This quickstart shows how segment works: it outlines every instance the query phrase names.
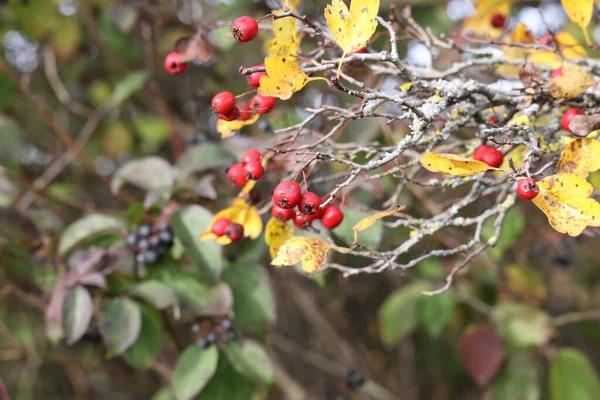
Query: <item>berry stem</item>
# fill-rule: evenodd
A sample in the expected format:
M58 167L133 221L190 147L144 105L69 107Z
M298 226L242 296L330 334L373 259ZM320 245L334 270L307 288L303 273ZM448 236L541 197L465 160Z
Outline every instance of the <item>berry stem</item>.
M245 92L234 97L237 98L235 99L241 98L248 95L257 93L257 90L255 90L251 91Z

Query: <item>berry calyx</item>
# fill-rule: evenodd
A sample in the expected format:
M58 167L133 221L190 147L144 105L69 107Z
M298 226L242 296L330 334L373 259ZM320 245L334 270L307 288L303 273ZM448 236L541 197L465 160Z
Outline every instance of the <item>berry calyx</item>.
M260 87L260 78L263 76L267 76L267 75L266 71L263 71L259 72L255 72L247 76L247 80L250 85L256 88ZM260 64L252 67L250 68L256 68L266 66L264 64Z
M499 13L492 15L491 19L490 20L491 25L496 28L503 28L505 24L506 20L505 16Z
M296 212L292 209L285 209L280 207L276 205L273 205L271 212L272 217L276 219L281 222L286 222L295 217L296 216Z
M522 198L526 200L531 200L535 198L539 193L539 188L534 178L529 177L518 181L517 186L517 194Z
M342 223L344 216L342 211L337 206L329 205L323 211L321 218L322 223L326 228L330 229L334 229Z
M247 162L244 166L246 173L246 177L249 179L253 180L257 180L261 178L264 174L265 172L264 168L260 162L256 161Z
M241 115L240 111L237 107L233 107L231 110L224 114L220 114L218 115L219 119L227 121L232 121L236 120L241 117L239 116Z
M242 188L248 181L243 163L236 163L229 168L227 172L227 177L230 183L237 188Z
M164 65L167 72L173 75L178 75L184 72L188 64L179 61L179 53L175 52L170 52L166 57L164 61Z
M298 206L300 212L307 215L312 215L317 214L319 207L321 202L319 197L315 193L309 192L304 192L301 196Z
M258 30L258 24L256 20L248 16L243 16L238 18L233 22L232 27L232 35L237 41L242 43L247 42L253 40L257 36Z
M560 121L562 128L570 132L571 132L569 125L573 118L581 114L580 110L575 108L571 108L565 112L561 118L561 121Z
M220 92L213 96L211 103L213 112L219 114L226 114L230 111L235 107L235 96L230 92Z
M292 181L283 181L274 189L273 196L273 200L276 205L281 208L286 209L292 209L297 206L300 201L301 195L302 195L300 186L296 183Z
M258 150L254 149L250 149L243 154L240 160L243 163L256 162L260 162L261 158L261 154Z
M228 228L226 232L226 236L234 242L241 240L244 236L244 228L241 224L237 223L231 223Z
M212 226L211 229L212 233L219 237L224 236L231 223L230 219L225 218L221 218L217 220L216 220Z
M257 114L261 115L269 113L275 106L277 100L276 98L260 95L255 95L251 100L250 105L251 109L253 109Z
M294 216L294 225L299 229L306 229L311 226L312 222L316 219L313 215L298 214Z
M484 162L491 167L496 168L500 167L502 164L504 156L503 153L496 149L485 145L480 145L473 154L473 159Z
M564 73L563 68L559 68L554 70L551 72L551 78L553 79L564 75Z
M247 102L243 102L239 108L240 114L240 120L244 121L249 120L252 116L253 113L252 110Z

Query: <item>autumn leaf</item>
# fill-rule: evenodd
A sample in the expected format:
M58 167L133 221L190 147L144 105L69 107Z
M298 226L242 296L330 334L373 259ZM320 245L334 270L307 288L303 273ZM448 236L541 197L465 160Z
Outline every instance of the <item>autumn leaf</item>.
M390 216L402 210L407 206L404 205L397 205L394 209L386 211L379 212L375 214L365 218L361 220L353 226L354 234L354 241L358 243L358 233L370 227L375 224L377 220Z
M547 65L555 69L560 67L563 63L565 59L579 59L584 58L588 55L585 49L569 32L560 32L555 35L555 39L560 55L550 51L541 51L533 50L533 53L529 56L528 60L533 63Z
M234 136L236 132L240 130L242 127L251 125L255 123L259 118L259 114L255 114L249 119L244 121L240 119L231 121L228 121L220 119L217 122L217 131L221 134L221 138L224 139Z
M277 266L291 266L301 261L303 271L310 273L318 271L325 265L330 245L316 238L302 237L292 237L282 244L277 253L276 257L270 264Z
M261 234L263 227L262 220L255 206L250 205L240 198L236 198L233 202L232 206L223 210L216 214L204 233L200 237L201 240L210 240L217 239L218 244L226 245L232 242L228 237L224 236L218 238L212 231L211 228L216 221L222 218L228 218L231 222L241 224L244 228L244 237L248 237L255 240Z
M420 157L419 161L425 169L434 172L441 172L456 176L469 176L478 174L489 170L490 169L494 170L495 169L483 162L451 154L445 154L429 152Z
M269 247L270 253L272 258L275 259L280 248L288 239L292 238L294 229L286 223L280 221L275 218L271 218L267 224L265 231L265 241Z
M561 0L562 5L570 20L580 26L584 33L587 43L591 45L591 42L586 28L590 24L594 8L594 0Z
M498 14L506 16L509 15L511 7L515 0L478 0L474 3L476 10L475 14L465 20L462 27L471 31L477 36L489 36L493 38L499 38L503 32L503 28L497 28L491 25L491 20L493 15Z
M302 89L306 84L312 80L320 80L326 78L309 78L298 66L293 60L288 57L276 56L270 56L265 59L265 64L267 75L260 78L260 85L258 89L258 93L265 96L274 97L284 100L289 99L293 93Z
M515 29L510 33L510 42L513 43L517 42L529 44L534 42L534 36L524 23L519 23ZM528 52L528 49L515 46L502 46L501 49L505 54L508 61L525 58ZM516 75L520 69L516 66L512 65L502 65L498 67L498 73L505 75Z
M584 139L578 139L569 144L562 153L556 168L556 173L563 173L576 174L586 178L590 173L600 169L600 143L594 139L588 138Z
M273 22L273 28L274 38L265 43L265 50L270 55L276 55L284 57L296 57L300 43L300 39L297 32L297 19L292 17L277 18ZM280 10L275 10L271 13L275 15L280 15L286 12L282 9Z
M553 97L557 98L572 99L585 92L594 82L592 75L584 68L574 64L567 63L563 65L563 75L552 79L550 83L547 86Z

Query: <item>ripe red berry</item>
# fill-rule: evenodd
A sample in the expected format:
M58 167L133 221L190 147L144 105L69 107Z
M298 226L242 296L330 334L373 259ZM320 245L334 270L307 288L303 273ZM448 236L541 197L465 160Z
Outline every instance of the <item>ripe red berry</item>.
M488 151L490 149L489 147L484 145L480 145L475 151L472 156L473 159L479 161L483 161L484 157L484 156Z
M173 75L178 75L184 72L188 64L179 61L179 53L175 52L170 52L166 57L164 61L164 65L166 70Z
M489 124L493 125L497 123L497 118L495 117L490 117L487 122Z
M246 172L246 176L248 179L257 180L261 178L264 174L265 170L261 163L257 161L250 161L244 165L244 168Z
M240 160L242 163L246 163L254 161L255 162L260 162L261 158L261 154L258 150L254 149L250 149L243 154Z
M518 181L517 186L517 194L522 198L527 200L531 200L535 198L539 193L539 188L534 178L529 177Z
M561 118L561 121L560 121L562 128L570 132L569 125L573 118L581 114L580 110L575 108L571 108L565 112Z
M276 205L273 205L271 212L272 217L280 221L281 222L286 222L296 216L296 212L294 210L290 209L284 209Z
M213 113L221 114L226 114L230 111L235 107L235 96L230 92L222 92L215 94L211 101Z
M312 223L316 218L312 215L298 214L294 216L294 225L299 229L307 229Z
M366 53L367 51L366 47L363 47L359 49L354 52L355 53L360 53L358 54Z
M559 68L554 70L551 72L551 78L553 79L558 77L563 76L564 72L563 73L563 68Z
M479 146L473 154L473 159L484 162L491 167L497 168L501 166L503 161L504 156L503 153L496 149L488 146L483 145Z
M228 228L226 232L226 236L232 240L232 242L235 242L241 240L244 236L244 228L241 224L237 223L231 223Z
M320 204L320 198L315 193L309 192L304 192L301 196L298 206L300 212L307 215L312 215L316 214L319 208Z
M549 33L540 38L539 42L543 45L550 45L553 43L554 39L553 35Z
M247 76L247 80L250 85L256 88L260 87L260 78L263 76L267 76L267 75L266 71L262 71L260 72L256 72L251 74ZM252 68L263 67L264 67L264 64L260 64L252 67Z
M252 116L253 113L252 110L247 102L243 102L245 103L242 103L239 109L240 113L240 119L243 121L249 120Z
M277 100L276 98L260 95L255 95L251 100L250 106L257 114L261 115L269 113L275 106Z
M242 188L248 181L243 163L236 163L229 168L227 172L227 176L230 183L237 188Z
M236 120L241 117L239 116L241 115L240 111L237 107L233 107L231 110L224 114L218 114L219 119L221 119L227 121L232 121Z
M239 42L247 42L253 40L257 36L258 30L258 24L256 20L248 16L243 16L238 18L233 22L232 27L232 34L235 39Z
M499 13L492 15L490 22L493 27L498 28L503 28L505 24L506 20L505 16Z
M292 209L297 206L300 201L301 195L302 195L300 186L296 183L292 181L284 181L277 185L273 193L273 200L276 205L284 209Z
M344 216L342 211L337 206L329 205L323 211L321 218L322 223L325 227L329 229L333 229L340 225L343 220Z
M226 232L231 222L229 219L225 218L220 218L212 225L211 229L212 233L213 233L219 237L223 236Z

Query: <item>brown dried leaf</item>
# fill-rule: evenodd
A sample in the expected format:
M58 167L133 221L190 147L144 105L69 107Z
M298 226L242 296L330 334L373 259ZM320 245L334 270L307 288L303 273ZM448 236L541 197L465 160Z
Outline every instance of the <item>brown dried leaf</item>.
M569 125L569 129L571 133L575 136L580 137L586 137L592 132L600 129L600 114L595 114L593 115L579 115L575 117L570 121Z
M196 58L202 62L206 62L212 59L214 52L212 45L208 41L204 40L200 34L180 38L175 44L174 49L179 55L179 62L190 62Z
M459 348L462 361L465 368L470 377L481 386L485 385L499 370L504 356L503 345L499 336L493 331L486 327L470 327L463 335L460 340Z

